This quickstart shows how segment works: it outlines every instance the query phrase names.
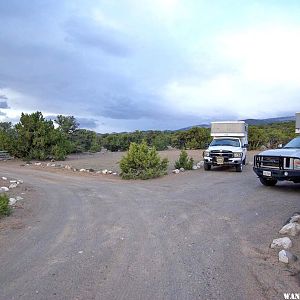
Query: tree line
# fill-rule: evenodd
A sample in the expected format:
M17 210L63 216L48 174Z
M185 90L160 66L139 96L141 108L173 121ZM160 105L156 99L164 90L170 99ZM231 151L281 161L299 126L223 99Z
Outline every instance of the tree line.
M75 117L59 115L53 120L49 120L44 117L41 112L37 112L30 114L22 114L18 123L14 125L9 122L0 122L0 150L5 150L15 157L27 159L37 159L44 160L53 158L57 160L64 160L69 153L93 152L97 152L104 148L110 151L127 151L132 143L140 144L144 141L149 147L154 147L158 150L165 150L171 147L179 149L203 149L207 147L211 140L209 128L201 128L195 127L188 130L172 131L137 131L129 133L122 133L100 134L93 131L79 128L80 124L77 121ZM286 143L295 136L295 122L290 122L269 124L257 126L249 126L249 148L252 150L259 149L263 146L273 148Z

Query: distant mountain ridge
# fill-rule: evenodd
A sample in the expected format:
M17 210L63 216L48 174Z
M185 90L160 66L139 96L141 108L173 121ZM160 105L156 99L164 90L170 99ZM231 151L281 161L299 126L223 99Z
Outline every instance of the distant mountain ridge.
M285 117L280 117L261 119L245 119L240 121L244 121L249 125L262 125L274 123L278 123L291 121L295 121L295 116L289 116ZM210 126L210 124L201 124L197 125L191 126L184 128L177 130L188 130L195 127L205 128L209 128Z

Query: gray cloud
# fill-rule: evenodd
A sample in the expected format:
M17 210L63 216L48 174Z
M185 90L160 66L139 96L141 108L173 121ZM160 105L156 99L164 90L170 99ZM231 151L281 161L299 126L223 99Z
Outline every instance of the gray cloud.
M7 102L5 101L0 101L0 108L3 109L8 109L9 108ZM1 96L0 98L1 100Z
M72 43L77 44L81 44L84 46L89 46L97 48L101 50L107 54L117 56L128 56L131 52L130 45L125 36L119 32L110 28L103 26L92 21L87 19L81 18L75 18L73 17L65 23L65 30L67 34L66 41Z

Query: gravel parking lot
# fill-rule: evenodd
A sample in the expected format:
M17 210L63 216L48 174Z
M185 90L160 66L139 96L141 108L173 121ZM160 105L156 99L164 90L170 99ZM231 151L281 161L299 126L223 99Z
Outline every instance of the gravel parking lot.
M0 220L0 299L283 299L283 293L299 293L299 263L288 266L278 262L277 252L269 247L273 239L281 236L277 233L286 220L295 212L300 210L299 200L300 184L282 183L272 188L262 186L252 170L252 165L247 165L242 173L236 173L234 169L219 168L206 172L202 169L169 175L158 179L145 181L124 181L114 177L76 173L70 171L21 166L19 161L0 163L0 176L23 179L30 192L22 201L22 209L17 212L18 220L23 226L10 226L11 217ZM65 163L77 167L92 167L96 169L113 168L121 157L121 153L73 156ZM300 256L299 237L293 239L293 253ZM162 152L173 162L180 154L175 151ZM201 151L191 151L190 155L199 161L202 156Z

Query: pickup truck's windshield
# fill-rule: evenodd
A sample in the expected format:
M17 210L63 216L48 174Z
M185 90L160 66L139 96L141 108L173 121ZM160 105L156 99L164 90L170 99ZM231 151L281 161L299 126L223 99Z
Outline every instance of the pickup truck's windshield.
M225 139L215 139L211 142L210 146L225 146L240 147L240 141L237 139L231 139L227 138Z
M289 143L284 146L284 148L300 148L300 137L296 137L298 138L295 138L289 142Z

